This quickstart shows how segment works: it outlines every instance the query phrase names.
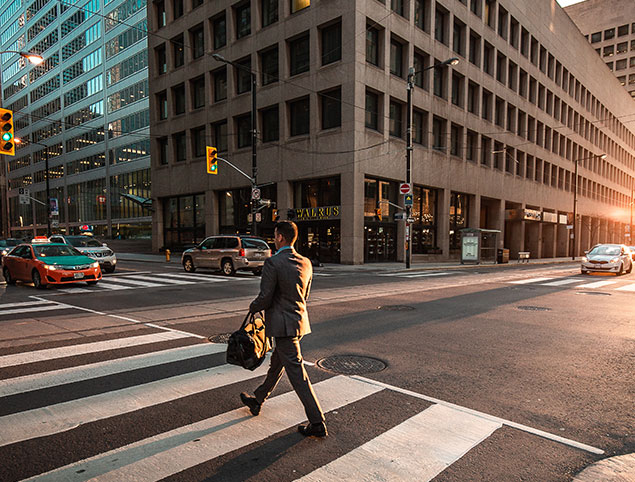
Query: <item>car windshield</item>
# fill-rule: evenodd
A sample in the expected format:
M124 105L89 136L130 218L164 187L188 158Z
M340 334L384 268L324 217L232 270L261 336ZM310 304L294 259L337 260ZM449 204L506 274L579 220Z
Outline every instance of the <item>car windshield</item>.
M588 255L605 255L607 256L620 255L621 251L620 247L616 246L597 246L590 251Z
M268 250L270 248L264 240L249 238L242 238L242 244L244 248L251 248Z
M79 256L83 254L71 246L59 245L45 245L43 246L34 246L37 257L41 258L50 257L73 256Z
M0 240L0 247L11 247L16 246L21 243L16 239L6 239L4 240Z
M86 237L82 236L78 236L76 237L67 237L68 242L75 247L102 247L102 244L93 238Z

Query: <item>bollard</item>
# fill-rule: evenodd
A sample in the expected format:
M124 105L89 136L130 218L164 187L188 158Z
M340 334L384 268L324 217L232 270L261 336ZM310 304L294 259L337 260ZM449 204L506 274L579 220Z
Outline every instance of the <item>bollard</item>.
M166 262L170 262L170 255L171 253L169 249L167 249L165 250Z

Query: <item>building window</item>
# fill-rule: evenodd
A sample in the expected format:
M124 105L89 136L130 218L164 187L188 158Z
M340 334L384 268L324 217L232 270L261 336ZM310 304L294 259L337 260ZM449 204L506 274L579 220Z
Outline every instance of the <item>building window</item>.
M413 57L414 79L414 85L428 91L428 73L427 69L429 61L429 57L428 55L415 52Z
M401 16L405 16L404 11L404 0L390 0L391 4L391 8L393 11Z
M473 114L478 115L478 98L479 86L469 80L468 84L467 107L468 112Z
M435 116L433 119L433 144L432 148L436 150L444 151L446 147L446 135L445 130L446 120L442 119Z
M251 114L245 114L235 118L235 123L237 135L237 148L242 148L246 147L251 146L252 142L251 121Z
M604 31L604 40L606 40L613 39L615 36L615 28L611 28Z
M601 42L602 33L600 32L596 32L591 34L591 43L596 43Z
M616 51L617 54L626 53L628 50L628 42L622 42L617 44Z
M341 34L341 22L338 21L337 23L321 29L321 34L322 40L321 44L322 52L322 65L326 65L341 60L341 47L342 43Z
M453 35L453 50L458 54L465 57L465 38L466 26L462 22L455 18L454 22Z
M492 104L493 94L487 90L483 89L482 94L482 118L491 122L492 118Z
M463 128L453 123L451 124L450 139L450 155L457 157L462 157L462 134Z
M365 127L379 131L379 95L366 89L365 110Z
M610 46L605 46L603 49L603 56L605 57L609 57L614 55L614 45L608 45Z
M262 26L263 28L272 24L278 21L278 0L262 0L261 6L262 14Z
M165 2L163 0L154 3L155 9L157 28L161 28L167 25L167 19L165 6Z
M200 6L204 3L204 0L192 0L192 9L194 9Z
M300 74L309 70L310 62L310 38L308 32L301 37L290 41L289 42L290 72L291 76Z
M174 67L177 68L184 65L184 44L183 35L179 35L171 40L172 47L173 51L173 55Z
M204 37L204 30L202 24L190 31L191 42L192 48L192 58L195 59L199 58L203 56L205 52Z
M224 11L222 14L216 17L212 20L212 24L214 43L214 49L220 49L226 45L226 19Z
M228 149L228 144L227 140L228 136L227 131L227 121L222 121L212 124L213 144L217 149L218 152L226 152Z
M415 18L415 26L424 31L428 31L428 18L429 4L430 0L415 0L415 10L414 14Z
M447 84L446 75L447 69L443 67L433 69L434 95L445 99L447 95L446 92L447 89L446 84Z
M476 132L468 130L466 136L466 160L476 162L478 136Z
M174 17L175 19L180 17L183 16L184 11L183 0L173 0L173 9Z
M376 66L379 66L379 30L373 27L368 26L366 33L366 61Z
M478 35L473 32L470 33L469 56L469 61L476 66L480 66L480 59L481 39Z
M206 77L202 76L198 78L191 81L192 101L192 105L194 109L197 109L205 106L205 78Z
M483 51L483 71L491 76L493 74L494 52L494 47L485 41Z
M279 79L279 65L278 46L276 45L272 48L268 49L260 53L262 77L261 82L263 86L266 85L277 82Z
M206 146L205 125L197 128L191 129L192 143L193 157L202 157L206 155Z
M448 37L449 24L448 26L449 16L449 12L443 8L440 4L437 3L435 9L435 39L443 44L448 45L449 35Z
M165 44L160 46L155 49L157 61L158 69L159 74L165 74L167 71L167 60Z
M290 0L291 4L291 11L292 15L294 13L310 6L310 0Z
M309 134L310 122L310 117L309 96L301 99L289 102L290 135L293 136L304 135Z
M339 127L341 126L341 87L337 88L324 93L320 94L322 129L329 129Z
M403 105L395 101L391 100L389 108L389 134L393 136L401 138L403 134Z
M262 110L261 115L262 143L270 142L279 140L279 109L278 104L274 106Z
M173 135L174 148L175 156L175 162L182 162L186 160L186 136L185 132L180 132Z
M251 91L251 85L252 81L251 76L251 60L250 56L235 62L243 68L237 67L234 68L236 79L236 93L240 94Z
M235 24L236 38L239 39L245 37L251 33L251 16L250 3L248 2L234 7L235 19Z
M212 73L213 80L214 96L214 101L217 102L227 99L227 71L226 67L222 67Z
M169 161L168 152L168 137L162 137L158 139L159 161L161 165L167 165Z
M390 50L390 70L391 74L401 77L403 77L403 45L395 39L391 39Z
M460 230L467 227L468 211L468 195L459 193L452 192L450 198L450 250L457 250L461 248L461 235Z
M476 16L480 17L481 15L481 0L470 0L470 9Z
M427 114L417 110L413 110L412 139L414 143L423 145L427 145L426 138L427 140Z
M464 80L463 76L453 71L452 78L452 103L457 106L462 107L463 105L463 98Z
M626 69L627 65L627 59L622 59L615 62L615 70L617 70L617 71Z
M168 118L168 105L167 94L164 90L163 92L157 94L158 114L159 120L164 120Z
M177 115L185 113L185 86L182 84L181 84L173 88L172 89L173 104L174 110L174 114Z

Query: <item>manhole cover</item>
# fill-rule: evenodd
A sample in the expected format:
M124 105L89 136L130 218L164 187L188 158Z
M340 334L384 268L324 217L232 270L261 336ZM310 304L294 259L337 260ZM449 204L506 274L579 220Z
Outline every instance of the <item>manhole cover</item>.
M381 360L369 357L350 355L336 355L323 358L317 361L317 365L321 368L325 370L340 374L349 375L358 375L377 372L381 371L386 368L386 364Z
M390 311L411 311L416 309L412 306L404 305L386 305L384 306L379 306L378 308L379 310Z
M551 311L551 309L546 307L534 306L518 306L517 308L521 310L532 311Z
M607 296L611 296L611 294L610 293L600 292L593 292L579 291L581 292L577 292L577 294L588 295L596 295Z
M208 337L208 341L212 343L228 343L228 340L231 335L231 333L221 333L223 334L218 334L212 335Z

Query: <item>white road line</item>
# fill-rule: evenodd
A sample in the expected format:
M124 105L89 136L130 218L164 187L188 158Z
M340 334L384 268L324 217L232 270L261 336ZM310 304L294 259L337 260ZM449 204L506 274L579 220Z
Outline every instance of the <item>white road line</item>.
M162 332L148 335L143 335L131 337L114 339L105 341L75 345L7 355L0 357L0 368L61 358L122 348L185 338L191 335L181 333L171 332Z
M141 281L128 278L130 277L121 277L116 280L116 283L129 284L134 286L147 287L164 287L168 285L166 285L157 283Z
M191 281L172 279L166 277L150 276L133 275L124 279L132 278L136 280L165 283L170 284L177 284L181 285L190 284L195 284L197 281Z
M29 307L14 309L4 310L0 311L0 316L25 313L45 311L65 309L68 309L68 305L60 304L49 306L43 306Z
M205 275L190 273L178 273L180 274L172 273L161 273L156 276L168 276L174 278L181 278L189 280L195 280L211 282L222 282L229 281L230 278L215 276L216 275ZM231 278L233 280L242 278Z
M520 280L510 281L510 283L517 284L521 284L538 283L544 281L548 281L553 279L554 278L544 277L539 277L537 278L526 279Z
M556 281L552 282L546 283L541 283L542 286L561 286L579 282L584 281L581 279L565 279Z
M264 439L294 426L306 420L306 415L295 393L292 391L269 399L258 417L252 417L244 407L127 445L29 479L40 481L84 481L98 477L99 482L130 480L156 481ZM337 376L313 385L324 412L328 412L370 396L382 389L345 377Z
M595 282L579 285L575 287L577 288L592 289L599 288L618 283L615 281L596 281L598 282Z
M121 359L109 360L47 372L0 380L0 398L21 393L48 388L55 386L73 383L130 371L189 359L226 351L226 344L203 343L198 345L181 347L167 350L131 356Z
M414 480L422 482L431 480L502 426L500 422L495 422L441 405L434 405L333 461L299 479L301 481L330 481L355 480L370 470L373 480L381 481L390 480Z
M0 417L0 446L67 431L84 424L132 412L182 398L188 396L265 375L269 365L265 363L255 371L249 371L237 366L225 365L189 373L105 393Z
M102 280L96 285L98 289L99 288L107 290L121 290L132 289L135 287L129 286L124 286L119 284L107 282Z
M403 277L410 278L428 277L441 276L450 275L453 273L447 272L436 272L434 273L411 274L406 274L402 275Z
M84 293L93 291L94 290L83 288L78 287L74 287L72 288L56 289L57 292L72 293Z
M622 286L618 288L616 288L616 291L631 291L635 292L635 283L629 283L628 285Z
M452 408L463 412L484 418L532 434L586 451L592 453L601 455L605 452L598 448L569 439L537 429L521 424L455 404L439 399L425 395L378 381L353 374L350 378L388 389L396 392L405 394L437 404Z
M22 302L14 303L0 304L0 313L6 308L12 308L24 306L29 306L47 304L52 304L56 302L47 300L42 300L40 301L36 301Z

